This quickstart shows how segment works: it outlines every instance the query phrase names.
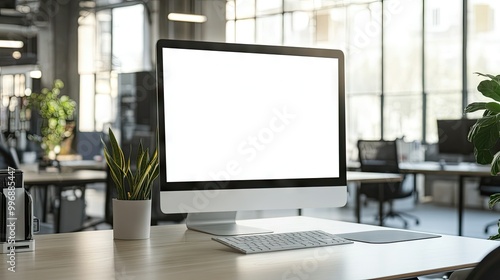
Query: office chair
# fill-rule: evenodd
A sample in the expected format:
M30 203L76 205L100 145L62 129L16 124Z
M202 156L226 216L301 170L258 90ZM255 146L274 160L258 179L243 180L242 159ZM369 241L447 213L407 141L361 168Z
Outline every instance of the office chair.
M492 177L481 177L480 180L478 188L479 194L482 196L489 197L494 194L499 193L500 193L500 177L494 176L490 176ZM487 234L490 227L497 226L499 220L495 220L485 225L484 232L485 233Z
M479 263L475 268L474 267L468 276L467 276L466 280L490 280L499 279L500 271L500 247L498 247L492 251L485 256Z
M8 167L15 168L15 169L19 168L18 162L16 159L16 155L14 155L13 150L8 148L8 147L1 145L0 146L0 169L7 169Z
M400 173L398 162L397 141L373 140L359 140L357 144L361 171L368 172L395 173ZM413 219L418 226L420 220L412 215L394 210L393 205L394 200L407 198L413 196L414 192L413 187L406 187L405 180L410 179L405 176L402 182L374 183L362 183L359 188L359 192L369 200L374 200L380 203L388 203L389 207L388 211L382 215L381 225L388 218L399 218L403 223L406 229L408 226L408 222L405 217ZM382 188L382 193L380 193L379 188Z
M109 168L106 166L106 173L105 194L104 217L95 221L90 223L86 223L82 228L75 230L75 232L80 231L91 228L97 231L97 226L102 224L106 224L112 227L113 222L112 215L112 199L117 197L116 192L114 187L114 183L111 177ZM87 219L91 219L93 217L87 217Z

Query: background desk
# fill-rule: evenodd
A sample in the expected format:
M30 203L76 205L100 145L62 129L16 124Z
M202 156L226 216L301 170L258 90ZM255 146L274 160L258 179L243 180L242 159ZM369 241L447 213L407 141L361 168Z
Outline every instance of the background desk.
M48 172L41 172L37 173L33 172L24 172L24 182L25 186L45 186L49 185L62 186L66 186L86 184L92 183L105 182L106 180L106 171L90 170L76 170L78 171L64 173Z
M474 266L489 252L498 246L499 242L455 236L443 236L439 238L387 244L370 244L358 242L345 245L247 255L241 254L210 239L210 235L187 230L185 225L152 226L151 239L132 241L113 240L111 230L45 235L36 236L36 248L34 252L25 252L16 254L16 273L8 272L5 254L0 265L0 279L191 279L237 279L241 280L272 279L331 279L342 280L371 279L400 279L470 267ZM268 228L280 232L319 229L338 234L379 229L375 226L304 217L288 217L267 219L239 221L240 224Z
M400 168L401 172L407 173L429 175L459 176L458 193L458 235L462 236L463 228L464 196L464 179L468 177L474 177L491 176L490 171L490 165L480 165L471 163L467 163L450 165L441 165L436 162L419 162L417 163L400 163ZM416 175L414 183L416 187Z
M47 219L46 217L48 188L52 186L57 188L56 194L57 198L61 199L61 193L65 187L76 186L81 186L84 191L87 184L95 183L106 182L107 176L106 171L90 170L77 170L72 172L62 173L40 172L41 173L29 172L24 172L24 184L27 190L29 190L33 187L37 187L42 188L43 196L43 200L41 203L43 207L41 219L44 223ZM57 211L57 215L55 215L54 219L56 227L54 227L54 232L58 233L61 229L61 211Z

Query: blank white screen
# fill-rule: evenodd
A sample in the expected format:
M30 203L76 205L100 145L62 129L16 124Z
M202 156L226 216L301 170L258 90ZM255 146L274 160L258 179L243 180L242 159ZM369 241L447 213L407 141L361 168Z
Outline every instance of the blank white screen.
M166 155L167 182L230 180L321 178L339 178L339 149L338 60L332 58L195 50L163 48Z

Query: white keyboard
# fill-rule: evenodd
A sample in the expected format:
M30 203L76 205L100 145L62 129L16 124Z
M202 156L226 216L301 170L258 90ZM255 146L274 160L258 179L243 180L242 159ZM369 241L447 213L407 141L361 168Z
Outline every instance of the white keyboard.
M351 241L343 238L320 230L315 230L311 231L307 231L283 233L250 235L225 237L213 237L212 239L246 254L288 250L308 248L337 245L348 244L354 243Z

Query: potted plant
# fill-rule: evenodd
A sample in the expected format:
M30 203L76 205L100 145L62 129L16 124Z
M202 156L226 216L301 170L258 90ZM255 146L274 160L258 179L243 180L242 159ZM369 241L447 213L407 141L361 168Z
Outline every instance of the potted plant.
M473 102L466 107L465 112L468 113L484 110L483 114L471 128L468 135L468 140L473 143L476 162L480 164L491 164L491 174L496 177L500 172L500 151L494 151L493 149L499 139L500 133L500 75L495 76L489 74L477 73L475 74L489 78L480 82L477 88L482 95L493 100L486 102ZM492 208L496 203L500 202L500 193L490 195L488 206ZM498 234L488 237L493 240L500 239L500 225Z
M104 148L104 154L111 178L116 188L117 198L113 200L113 230L115 239L144 239L149 238L150 232L151 210L151 188L154 181L159 175L158 150L156 148L151 157L148 149L144 149L141 141L138 146L135 169L131 167L131 155L125 156L112 130L109 128L109 148L103 140Z
M37 140L41 142L41 147L43 150L46 157L51 160L56 160L56 155L60 152L61 146L61 142L65 139L71 136L72 132L68 128L68 122L73 120L76 107L76 102L68 97L67 95L61 95L61 90L64 86L64 83L60 80L56 78L51 89L44 88L40 93L31 93L27 98L27 106L32 110L37 111L42 120L41 129L41 138L31 137L31 140Z

